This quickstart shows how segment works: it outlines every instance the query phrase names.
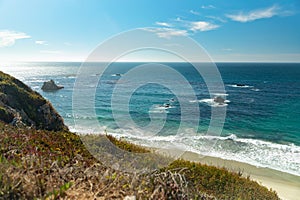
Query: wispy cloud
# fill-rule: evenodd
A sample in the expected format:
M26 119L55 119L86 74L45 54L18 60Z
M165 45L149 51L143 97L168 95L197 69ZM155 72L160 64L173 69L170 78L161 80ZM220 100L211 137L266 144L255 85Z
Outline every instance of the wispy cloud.
M189 33L185 30L171 29L163 29L165 30L161 30L155 33L160 37L163 38L170 38L174 36L187 36L188 34Z
M269 18L280 15L285 15L286 11L282 12L279 6L273 5L272 7L264 8L266 9L253 10L249 12L245 13L244 12L240 12L237 14L228 14L225 16L231 19L231 20L246 23L244 22L249 22L265 18Z
M8 30L4 30L0 31L0 47L6 47L14 45L16 40L30 38L30 36L25 33L21 32L12 31Z
M47 41L42 40L38 40L34 42L37 44L40 45L48 45Z
M201 8L204 9L215 9L216 7L212 5L202 5Z
M202 32L207 31L214 30L220 27L220 26L209 22L203 21L197 21L195 22L190 22L191 27L190 30L195 31L200 31Z
M196 11L192 10L190 10L190 13L196 15L200 15L200 13Z
M186 36L188 35L188 31L186 30L182 30L170 28L148 28L144 29L144 30L155 33L158 37L163 38L170 39L168 38L179 36Z
M161 26L167 27L171 27L173 26L169 23L163 22L157 22L154 24Z
M214 16L206 16L206 17L214 20L217 21L224 23L228 22L224 19L220 17Z

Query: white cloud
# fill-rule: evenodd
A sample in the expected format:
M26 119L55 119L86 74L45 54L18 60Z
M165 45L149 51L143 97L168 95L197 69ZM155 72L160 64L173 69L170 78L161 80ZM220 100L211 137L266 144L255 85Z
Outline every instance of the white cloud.
M12 31L8 30L4 30L0 31L0 47L6 47L14 45L16 40L30 38L30 36L25 33L21 32Z
M191 27L190 30L195 31L201 31L201 32L213 30L219 28L219 25L216 25L209 22L203 21L197 21L195 22L190 22Z
M202 5L201 8L204 9L215 9L216 7L212 5Z
M227 14L226 16L232 20L234 21L243 22L243 23L265 18L270 18L277 15L280 15L280 9L278 6L274 5L274 6L264 9L254 10L247 13L239 12L241 13L235 14Z
M195 15L200 15L200 13L196 11L192 10L190 10L190 14L191 13Z
M157 22L154 24L161 26L168 27L172 27L172 25L168 23L164 22Z
M158 37L162 38L166 38L168 39L175 36L187 36L188 34L187 30L182 30L170 28L146 28L148 29L143 29L147 31L154 32Z
M165 30L161 30L156 33L159 37L164 38L170 38L174 36L187 36L188 34L186 30L170 29L163 29Z
M48 45L47 41L42 40L38 40L34 42L37 44L42 45Z

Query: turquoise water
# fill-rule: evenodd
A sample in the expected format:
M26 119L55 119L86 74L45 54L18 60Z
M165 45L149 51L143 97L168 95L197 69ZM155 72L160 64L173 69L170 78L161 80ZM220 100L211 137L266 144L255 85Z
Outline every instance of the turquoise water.
M131 118L139 127L146 127L151 121L150 116L155 117L151 120L162 121L166 116L166 122L162 129L153 137L147 137L139 130L134 127L119 128L112 114L111 99L116 82L129 70L142 63L116 63L107 70L100 79L96 90L95 103L95 110L99 124L104 129L118 137L124 137L133 142L144 145L156 147L171 146L203 154L241 161L259 166L267 167L295 174L300 176L300 64L284 63L217 63L218 68L224 82L226 93L226 113L224 128L221 135L209 136L206 132L210 121L212 108L216 106L213 102L205 84L202 79L197 76L192 66L186 63L164 63L182 74L187 80L196 93L197 101L192 100L189 96L182 98L188 105L198 106L200 110L200 123L195 126L193 122L199 120L194 118L195 110L190 107L188 120L182 123L183 128L178 135L176 131L181 121L181 105L177 95L168 88L158 84L150 83L138 88L132 95L128 106ZM73 89L80 63L19 63L0 65L0 70L18 78L50 100L54 106L63 117L71 130L88 132L93 131L93 125L89 124L91 120L91 114L82 112L80 116L73 116L72 107L72 99ZM55 92L44 92L40 89L44 81L51 79L66 88ZM172 74L163 74L166 80L171 80L173 85L180 87L185 83L172 79ZM74 117L81 122L80 127L75 130ZM125 82L121 85L128 87L133 83ZM121 113L126 111L119 108L115 112ZM97 62L90 65L97 66Z

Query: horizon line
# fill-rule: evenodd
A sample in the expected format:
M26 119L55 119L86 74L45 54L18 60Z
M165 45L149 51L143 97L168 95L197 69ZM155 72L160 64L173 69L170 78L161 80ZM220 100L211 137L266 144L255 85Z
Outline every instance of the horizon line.
M68 63L66 62L73 63L109 63L107 62L116 63L296 63L300 63L300 61L217 61L213 62L197 61L188 62L178 61L146 61L148 60L142 61L117 61L113 62L109 61L78 61L74 60L70 61L66 60L48 61L41 61L35 60L37 61L31 60L33 61L0 61L0 64L15 63L54 63L63 62Z

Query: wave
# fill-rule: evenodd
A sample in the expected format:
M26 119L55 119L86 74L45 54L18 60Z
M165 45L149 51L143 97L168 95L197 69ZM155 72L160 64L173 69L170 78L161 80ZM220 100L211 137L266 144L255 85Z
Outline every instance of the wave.
M229 96L229 94L225 93L212 93L213 96L217 96L222 97Z
M156 105L152 106L150 110L149 109L149 113L169 113L168 109L173 108L174 108L176 107L169 104L164 104L162 105Z
M150 112L148 113L168 113L170 112L165 109L153 109L148 111Z
M225 86L227 86L237 88L253 88L254 86L247 85L241 84L229 84Z
M254 88L250 90L255 91L257 92L261 90L260 89Z
M233 134L226 136L215 136L209 135L191 134L191 131L187 129L188 132L175 135L164 136L147 134L133 128L134 129L122 130L121 129L111 130L108 132L118 138L124 138L139 145L156 148L176 148L185 151L189 151L206 156L211 156L250 164L259 167L265 167L300 176L300 147L293 144L279 144L255 139L239 138L237 135Z
M64 77L66 78L73 79L77 78L77 74L68 74Z
M118 77L122 76L124 74L117 73L116 74L112 74L111 76Z
M203 99L199 100L192 100L188 102L193 103L199 102L197 103L203 103L212 107L224 107L229 105L227 104L231 102L229 100L225 100L224 103L219 103L214 100L216 99Z

